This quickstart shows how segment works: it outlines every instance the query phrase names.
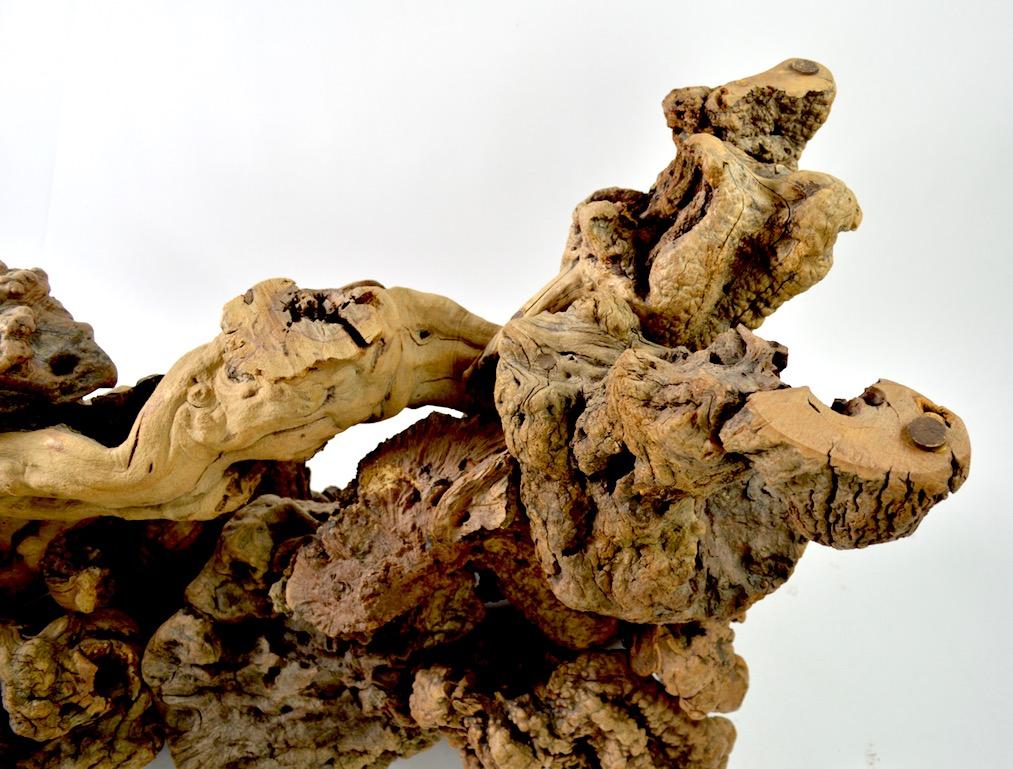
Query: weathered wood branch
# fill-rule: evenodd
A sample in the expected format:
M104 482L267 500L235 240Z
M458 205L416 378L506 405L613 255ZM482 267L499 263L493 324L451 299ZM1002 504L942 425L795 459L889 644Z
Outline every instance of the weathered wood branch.
M648 193L614 188L598 191L576 207L559 274L520 309L521 317L565 310L574 301L591 293L609 292L627 302L643 322L646 334L655 341L698 349L710 343L718 334L741 323L754 329L784 302L823 279L832 265L832 251L838 232L857 228L862 216L854 195L841 181L825 174L797 170L797 156L828 114L836 90L830 72L812 61L793 59L757 76L716 88L677 89L666 98L665 111L679 152Z
M143 406L126 441L112 449L63 426L18 433L0 433L0 513L10 517L76 520L97 515L116 515L127 518L208 519L236 509L248 499L260 475L248 464L258 460L306 460L338 432L361 422L389 417L406 407L429 404L466 408L469 399L463 374L489 341L496 328L445 298L404 289L364 285L324 292L304 291L285 279L262 282L225 306L221 336L185 356L170 369Z
M733 649L730 624L787 580L809 541L845 549L882 543L913 534L931 507L960 487L969 472L970 442L960 417L906 387L882 379L857 398L824 405L807 389L782 382L788 350L751 333L774 310L827 275L837 234L858 226L862 214L852 193L834 177L798 169L799 154L828 115L836 89L830 72L815 62L793 58L762 74L722 86L678 89L662 105L678 153L648 192L611 188L591 194L574 213L560 272L500 329L443 297L365 282L314 292L280 278L262 282L224 307L221 334L158 376L86 401L81 397L116 378L90 333L51 298L42 271L0 270L0 688L9 723L0 724L0 763L35 768L130 769L143 765L166 737L179 769L328 766L379 769L446 736L470 769L723 768L734 740L732 724L712 714L736 710L746 691L748 671ZM451 406L466 415L432 414L369 453L348 488L312 493L304 462L341 430L421 405Z

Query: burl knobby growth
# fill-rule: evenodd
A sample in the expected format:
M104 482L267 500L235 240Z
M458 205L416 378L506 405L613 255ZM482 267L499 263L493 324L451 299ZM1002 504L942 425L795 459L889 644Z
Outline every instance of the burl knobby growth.
M861 211L848 187L829 175L797 170L802 148L827 117L835 91L829 71L799 58L723 87L675 89L663 103L678 153L648 192L611 188L592 193L574 212L560 272L500 328L443 297L363 282L328 290L306 290L280 278L259 284L225 306L221 335L181 359L166 373L85 401L84 395L115 382L115 370L91 335L52 298L41 270L4 270L0 280L0 681L6 718L0 726L0 765L102 769L142 767L167 741L179 768L382 767L446 737L472 769L724 767L735 737L731 722L717 715L738 708L747 687L746 663L733 652L731 623L787 579L809 540L839 548L862 547L911 535L930 508L963 483L970 462L968 436L958 416L902 385L881 379L852 400L823 405L808 389L781 382L787 350L750 332L787 300L825 277L837 233L857 227ZM303 463L341 430L423 404L451 407L463 415L431 414L364 458L350 487L313 492Z

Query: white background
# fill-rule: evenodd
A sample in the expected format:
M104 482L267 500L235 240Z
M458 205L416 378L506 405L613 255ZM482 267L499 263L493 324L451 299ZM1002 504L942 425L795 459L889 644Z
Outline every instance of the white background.
M820 60L835 73L840 93L829 122L807 149L802 166L839 175L855 190L866 214L863 227L839 239L835 268L822 284L786 305L759 332L790 347L789 383L810 385L824 401L855 395L880 376L904 382L964 416L975 451L970 481L908 540L853 553L811 547L788 585L752 610L736 644L751 666L751 691L734 719L740 733L730 769L999 769L1008 766L1013 672L1008 646L1013 635L1011 490L1010 313L1013 297L1010 245L1011 10L1004 3L629 3L501 3L28 2L0 3L0 257L10 265L46 267L57 299L93 327L126 383L167 368L180 354L215 335L221 304L263 278L284 274L309 287L337 286L363 277L442 293L501 323L556 270L573 205L597 188L618 185L647 189L674 152L659 103L672 86L726 83L797 55ZM347 481L358 458L379 439L418 417L416 412L339 436L313 464L316 487ZM406 764L417 769L458 765L444 745Z

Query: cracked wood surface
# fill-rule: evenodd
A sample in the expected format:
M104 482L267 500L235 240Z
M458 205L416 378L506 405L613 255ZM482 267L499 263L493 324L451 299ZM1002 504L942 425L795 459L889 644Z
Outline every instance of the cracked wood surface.
M970 459L970 443L961 418L906 387L881 379L860 396L840 406L840 412L819 402L807 388L755 394L719 434L726 449L747 456L767 486L785 498L790 526L807 539L838 548L851 548L893 540L911 534L931 508L965 481ZM919 428L939 435L930 446L920 440Z

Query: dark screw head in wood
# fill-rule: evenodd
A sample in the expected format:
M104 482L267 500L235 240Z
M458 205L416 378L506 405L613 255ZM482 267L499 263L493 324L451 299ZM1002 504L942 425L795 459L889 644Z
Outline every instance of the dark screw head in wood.
M946 431L946 426L940 419L929 416L922 416L909 423L906 428L908 436L916 446L924 450L929 451L938 449L945 445Z
M816 74L819 70L819 65L813 61L805 59L794 59L790 65L793 70L799 74L808 75Z

